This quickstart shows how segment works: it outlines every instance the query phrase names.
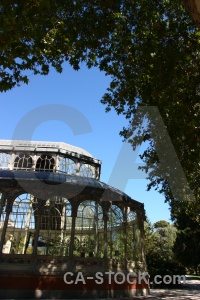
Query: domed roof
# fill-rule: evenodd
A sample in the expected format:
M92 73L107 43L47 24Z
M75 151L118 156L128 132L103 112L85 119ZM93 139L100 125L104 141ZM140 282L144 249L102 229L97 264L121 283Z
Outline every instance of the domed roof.
M11 147L15 149L13 150L28 150L30 147L32 151L34 147L38 152L38 150L45 151L50 151L53 149L58 149L60 152L65 151L80 154L89 157L93 158L93 156L88 152L81 148L62 142L55 142L39 141L35 141L17 140L0 140L0 147L1 149L5 149L8 147L13 146Z
M84 197L86 198L91 197L94 199L100 199L103 201L126 202L130 204L134 205L139 208L143 208L143 204L133 199L125 193L105 183L100 181L93 178L71 175L49 172L29 172L21 170L17 171L13 170L0 170L0 187L6 187L15 186L15 188L20 186L27 192L43 200L43 194L46 190L50 194L58 195L69 198L73 198L75 196Z

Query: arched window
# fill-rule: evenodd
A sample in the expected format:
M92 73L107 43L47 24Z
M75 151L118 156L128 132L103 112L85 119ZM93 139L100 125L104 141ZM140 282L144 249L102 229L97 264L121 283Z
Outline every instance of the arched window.
M72 174L76 175L76 163L71 159L67 158L63 158L60 160L59 167L59 172L65 173L67 174L74 175Z
M25 170L31 169L32 165L32 159L29 155L21 153L20 154L16 156L14 163L14 170L22 169Z
M61 203L56 203L54 198L56 198L57 197L53 197L53 199L50 199L46 201L46 205L44 207L42 211L41 225L41 229L44 230L60 230L61 228L61 220L62 208L63 204Z
M80 176L87 177L95 178L95 170L94 166L90 166L92 165L82 163L80 169Z
M135 211L129 211L129 212L127 215L127 259L130 260L138 260L137 256L138 254L138 242L139 242L138 238L137 221L137 215Z
M107 232L108 238L108 257L111 258L124 258L124 222L122 210L116 205L111 205L108 214Z
M104 225L103 218L103 212L102 208L99 203L94 201L86 200L79 205L78 210L76 221L75 232L77 238L78 236L80 243L79 248L74 251L74 256L83 256L81 257L88 256L103 257L104 240L103 235L104 231L103 230Z
M37 202L36 198L29 194L22 194L15 199L13 203L12 211L9 216L8 226L7 226L5 239L2 253L28 254L32 254L32 243L33 237L35 233L35 223L34 206Z
M38 159L36 165L36 171L47 171L52 172L55 165L54 158L52 156L44 154L42 154Z
M39 236L39 241L38 254L46 255L63 256L69 255L69 246L66 241L71 237L71 205L69 201L65 198L57 196L53 196L53 197L47 200L45 205L42 210L41 217L41 222Z
M4 170L8 169L10 161L10 155L6 153L0 153L0 169L6 169Z

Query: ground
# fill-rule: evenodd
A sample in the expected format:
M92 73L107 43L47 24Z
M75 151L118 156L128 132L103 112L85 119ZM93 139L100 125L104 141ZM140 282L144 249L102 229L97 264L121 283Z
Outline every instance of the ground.
M151 292L149 296L143 297L135 297L131 300L200 300L200 278L199 280L195 279L195 277L186 276L186 282L183 284L181 284L181 288L172 290L173 289L151 289Z

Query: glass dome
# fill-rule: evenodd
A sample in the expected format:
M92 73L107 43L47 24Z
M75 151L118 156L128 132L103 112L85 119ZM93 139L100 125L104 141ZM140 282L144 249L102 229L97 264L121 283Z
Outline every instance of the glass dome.
M60 291L58 299L67 298L92 297L110 297L111 289L114 297L122 296L131 297L137 294L148 294L148 284L136 285L131 284L130 280L126 281L121 289L114 282L115 274L120 272L127 275L131 272L146 271L144 248L144 230L143 223L145 219L144 206L121 191L100 181L100 173L101 161L92 157L89 153L80 148L62 143L25 141L8 141L2 140L0 144L0 232L1 236L0 245L0 261L1 277L7 280L3 285L10 287L6 290L0 288L0 292L6 297L11 294L13 298L18 282L18 290L26 291L26 298L34 298L40 285L42 298L56 297L57 287ZM63 285L63 277L66 273L74 275L81 271L87 285L71 286ZM96 272L102 272L104 281L100 290L95 281ZM112 285L109 285L107 272L112 272ZM87 281L88 275L93 279L93 283ZM25 281L29 284L29 292L27 292ZM58 286L49 284L53 280Z

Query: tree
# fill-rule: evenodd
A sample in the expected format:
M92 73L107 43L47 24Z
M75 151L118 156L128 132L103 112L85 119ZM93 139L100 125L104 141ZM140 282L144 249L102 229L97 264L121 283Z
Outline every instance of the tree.
M154 276L158 275L162 276L169 275L184 275L184 267L180 266L179 262L177 261L173 251L174 243L175 243L177 230L175 226L163 220L157 222L153 224L148 220L145 224L145 231L146 251L146 255L147 265L148 271L151 277L151 282L153 282Z
M200 223L200 209L199 184L200 180L199 155L200 86L200 76L199 72L200 60L200 53L199 49L200 33L194 25L192 20L179 0L118 0L102 1L92 0L87 3L82 0L70 1L29 0L25 2L20 0L2 0L0 6L0 91L7 91L21 82L28 83L28 71L38 74L48 74L51 65L60 73L62 70L62 62L67 61L76 71L83 60L88 67L96 66L112 78L110 85L101 102L107 106L106 110L115 109L118 114L123 114L130 122L130 126L121 130L121 135L130 142L134 149L139 144L144 141L149 141L149 147L141 156L146 163L145 170L150 181L148 188L153 187L165 195L166 200L170 203L172 215L178 222L179 206L193 219ZM174 196L170 188L169 181L176 165L163 169L156 151L156 144L152 134L154 129L160 125L157 117L153 121L147 117L144 124L144 114L139 114L138 120L133 121L137 107L157 106L163 121L194 196L195 201L182 201ZM174 187L180 182L178 175L174 180ZM182 200L186 199L184 187L182 187ZM167 158L168 144L162 154ZM164 138L161 131L158 140Z
M131 7L127 4L123 9L124 21L121 25L124 31L123 44L113 43L110 53L111 61L106 70L114 77L107 92L104 96L102 102L107 105L107 110L114 108L118 114L124 114L130 121L130 126L122 130L120 134L132 144L133 149L144 141L149 141L149 146L142 156L146 164L145 170L150 180L149 188L154 187L164 194L168 202L174 199L167 180L171 175L173 167L166 172L159 163L159 158L156 152L155 140L152 135L154 128L160 125L156 118L152 121L147 119L144 126L143 119L144 115L139 115L138 119L133 122L137 106L156 106L159 110L163 121L193 192L197 198L199 194L199 182L200 178L199 167L199 115L200 109L199 100L199 81L200 77L198 71L200 62L199 49L199 40L200 32L196 30L179 1L135 1ZM167 158L168 144L163 150L164 154ZM157 139L163 138L162 131Z
M177 230L177 237L173 249L176 259L190 271L188 272L194 271L197 275L200 271L200 260L199 256L200 250L200 224L199 219L196 215L193 210L188 212L188 205L186 206L181 205L176 209L174 213L176 222L175 223Z
M88 3L82 0L74 1L69 0L51 1L46 0L12 1L1 1L0 8L0 66L0 91L5 91L22 82L29 83L28 70L36 74L48 74L51 65L60 73L62 70L62 63L67 60L77 71L81 62L85 61L88 67L97 66L113 78L110 85L102 100L107 106L107 111L113 108L120 114L124 114L130 121L130 127L122 130L121 135L129 139L134 148L144 140L148 140L150 147L144 152L143 159L147 164L146 171L152 171L148 173L151 183L149 187L153 186L165 194L167 201L173 198L164 173L159 164L159 159L156 154L154 141L152 137L153 123L149 122L144 127L142 122L143 116L133 125L132 121L138 106L157 106L159 110L180 161L195 194L199 185L199 113L200 109L199 100L200 95L199 74L199 64L200 60L199 49L200 32L196 28L179 0L165 0L159 1L139 0L135 1L121 0L100 1L92 0ZM153 166L153 171L149 165L150 161Z
M16 0L2 0L0 4L0 81L0 91L6 91L12 88L21 82L28 83L30 73L47 75L51 65L60 73L62 70L62 62L67 61L72 65L75 70L79 70L79 63L86 60L88 68L95 64L95 56L94 52L109 40L109 36L115 29L115 22L118 17L118 11L119 1L100 1L92 0L87 3L82 0L75 1L69 0L50 1L48 0L30 0L26 1Z

